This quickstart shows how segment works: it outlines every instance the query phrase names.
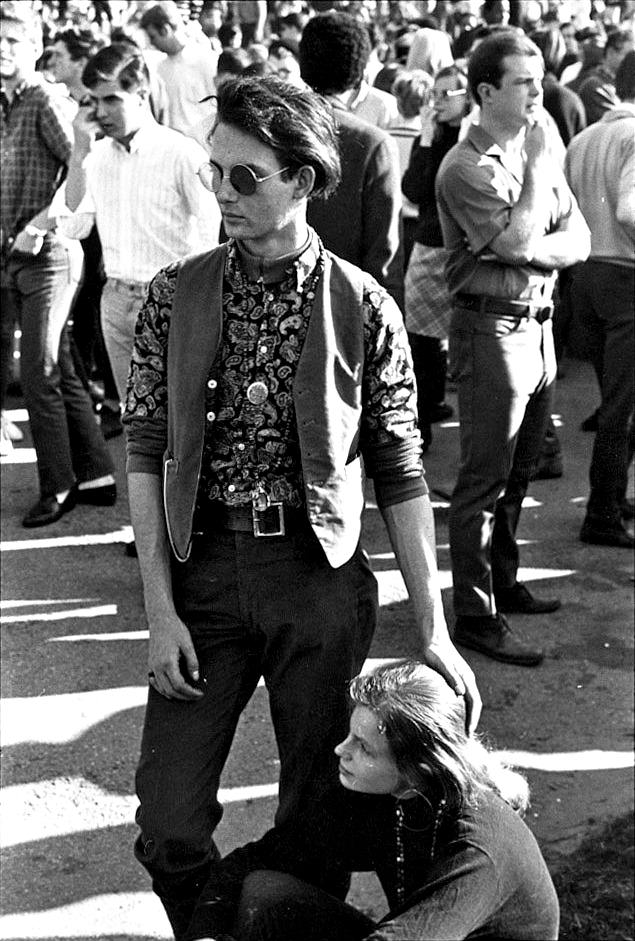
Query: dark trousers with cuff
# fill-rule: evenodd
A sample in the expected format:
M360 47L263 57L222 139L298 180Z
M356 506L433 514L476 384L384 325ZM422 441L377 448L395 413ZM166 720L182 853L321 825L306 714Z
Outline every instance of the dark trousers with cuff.
M338 784L334 746L347 735L349 710L347 686L367 657L376 621L377 587L364 552L359 547L352 559L338 569L332 569L308 523L295 535L258 539L249 533L221 531L196 538L189 561L173 564L173 587L177 611L190 630L199 661L205 696L197 702L168 701L150 688L137 777L139 835L134 852L153 878L153 886L165 907L178 940L184 933L216 852L212 835L223 814L216 793L240 715L263 675L280 757L279 802L275 823L301 822L314 801L323 801Z

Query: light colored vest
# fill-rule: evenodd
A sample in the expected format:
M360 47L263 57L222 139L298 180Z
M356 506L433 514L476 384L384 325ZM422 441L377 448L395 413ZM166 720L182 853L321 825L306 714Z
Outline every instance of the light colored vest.
M325 251L324 273L319 281L294 382L293 391L308 518L331 566L339 567L352 557L360 536L363 505L363 481L359 445L362 408L362 379L365 353L362 309L364 274L357 268ZM186 259L179 268L172 308L168 342L168 443L163 472L165 517L172 548L179 561L186 561L191 549L192 526L204 444L206 382L222 337L222 293L226 248L225 244L213 251Z

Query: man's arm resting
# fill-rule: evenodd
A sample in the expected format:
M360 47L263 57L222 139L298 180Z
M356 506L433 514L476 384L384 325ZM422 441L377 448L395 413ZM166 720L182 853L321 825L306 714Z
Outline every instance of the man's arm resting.
M470 731L476 727L481 709L481 702L473 672L452 644L445 621L436 558L434 519L429 497L426 495L381 507L382 515L414 609L415 618L423 646L422 660L442 675L458 695L465 695L467 722Z
M183 656L190 676L198 681L199 667L189 631L176 613L172 594L170 552L163 507L161 477L152 473L130 472L128 478L130 511L143 583L145 606L149 629L149 669L154 675L150 681L157 691L168 698L192 700L200 698L204 694L186 682L181 673L179 661Z

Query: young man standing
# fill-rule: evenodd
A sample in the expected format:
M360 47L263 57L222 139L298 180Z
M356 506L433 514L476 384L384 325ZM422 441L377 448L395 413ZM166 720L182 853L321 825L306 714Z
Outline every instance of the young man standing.
M550 414L556 369L551 320L552 296L557 270L583 260L589 252L589 230L551 150L542 104L543 63L539 50L528 38L506 31L486 39L469 58L468 79L472 95L481 109L480 124L471 126L466 137L446 155L437 175L437 197L445 247L450 251L445 273L454 304L450 336L450 352L457 378L462 461L451 503L449 523L456 619L455 641L500 660L521 665L537 665L543 658L543 650L529 646L512 633L503 612L548 613L561 606L557 599L539 600L517 581L519 554L516 533L523 499L536 465Z
M480 706L472 672L451 644L445 623L437 574L432 513L421 466L413 372L401 313L392 299L370 276L326 251L306 221L307 201L328 194L338 182L339 159L331 108L317 96L274 78L229 80L219 92L217 120L210 138L211 159L202 179L216 192L229 241L215 250L163 269L153 280L138 323L127 401L129 492L149 625L149 695L137 783L139 798L137 856L149 871L179 939L183 936L215 853L212 836L223 812L215 795L238 720L262 675L267 686L280 757L279 823L302 827L302 818L326 800L336 781L334 747L348 724L346 684L367 656L376 618L376 584L359 543L363 504L362 465L374 479L376 495L413 603L422 659L439 671L466 701L474 723ZM340 872L332 874L333 889L342 889Z
M121 401L124 397L133 344L135 321L149 282L157 268L187 254L217 245L221 217L214 196L202 186L196 172L207 157L201 145L171 129L158 125L152 116L148 98L150 76L140 53L120 43L101 49L87 64L81 79L89 92L89 104L80 109L74 123L75 140L66 183L66 204L77 215L75 235L82 238L95 220L102 245L107 280L100 300L103 334Z
M36 73L36 63L42 51L41 29L28 4L2 4L0 12L0 63L2 82L1 242L2 249L2 399L6 392L15 320L21 322L21 377L37 461L41 497L22 520L27 529L54 523L78 503L114 504L116 496L112 459L93 413L91 400L76 373L71 352L68 317L81 273L82 255L79 244L60 235L49 209L65 173L72 147L71 102L57 93Z

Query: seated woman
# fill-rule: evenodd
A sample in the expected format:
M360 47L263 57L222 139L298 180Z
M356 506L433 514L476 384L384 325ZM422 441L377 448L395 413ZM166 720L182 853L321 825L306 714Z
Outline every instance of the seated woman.
M476 737L466 736L464 703L434 671L419 663L405 662L381 667L352 681L350 691L354 705L348 737L336 749L344 799L334 826L317 820L312 834L302 837L270 831L260 842L232 853L223 861L204 892L188 936L193 939L230 937L242 941L369 941L479 938L547 941L558 937L559 907L553 884L535 839L521 818L529 800L525 778L505 767ZM375 870L386 894L390 910L378 923L322 889L330 861L335 859L353 871ZM255 868L267 859L267 869Z

